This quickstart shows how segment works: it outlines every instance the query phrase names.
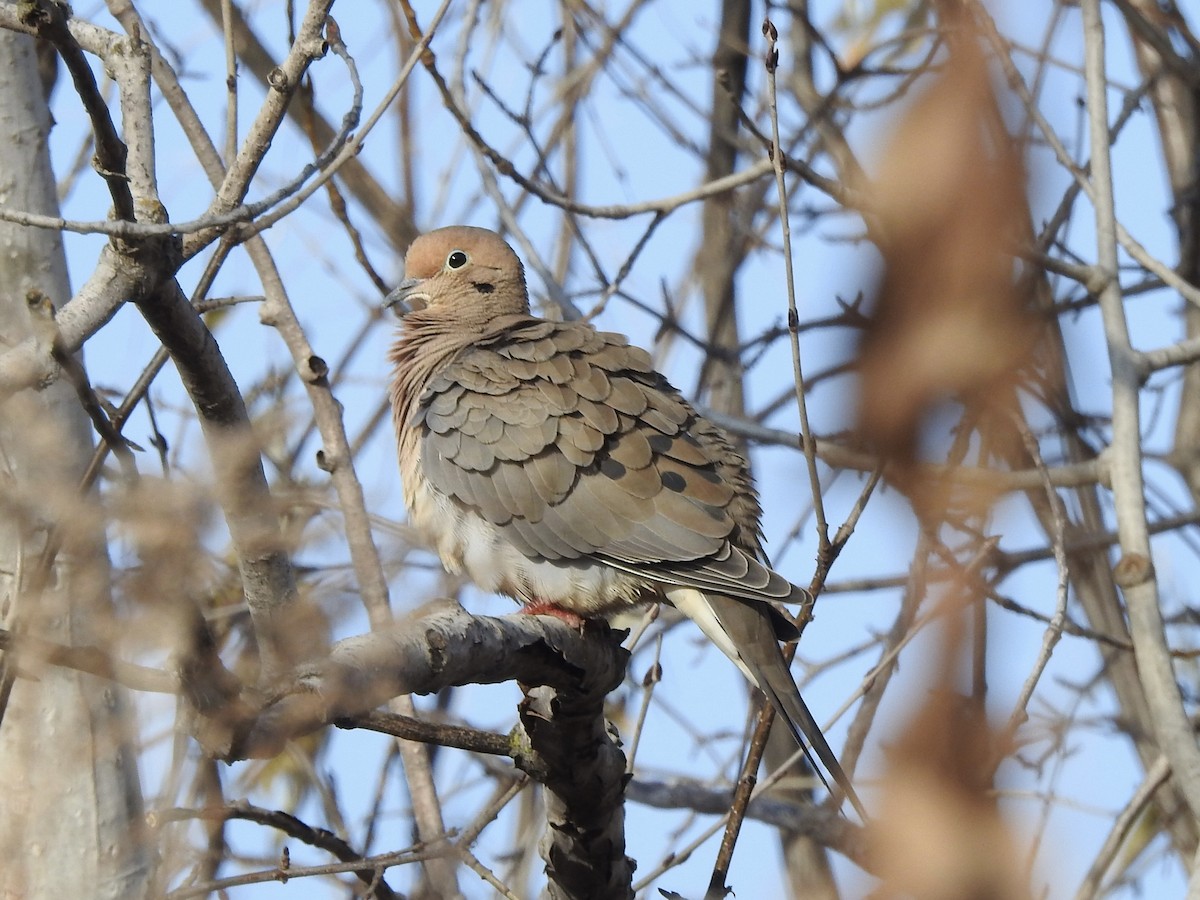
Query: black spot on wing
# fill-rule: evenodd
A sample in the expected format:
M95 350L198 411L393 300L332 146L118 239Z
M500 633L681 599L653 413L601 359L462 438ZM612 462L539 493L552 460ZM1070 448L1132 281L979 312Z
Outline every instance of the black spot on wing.
M661 472L661 478L663 486L669 490L677 492L682 492L687 486L686 481L682 475L676 472L671 471Z
M613 480L618 480L626 476L627 468L620 462L610 457L605 457L600 463L600 470L603 475Z

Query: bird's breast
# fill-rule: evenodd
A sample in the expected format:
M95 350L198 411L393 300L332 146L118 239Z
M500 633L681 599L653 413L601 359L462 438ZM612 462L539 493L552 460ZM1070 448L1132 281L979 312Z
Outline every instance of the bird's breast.
M567 560L551 560L525 554L505 536L504 529L493 524L468 507L437 490L422 477L418 465L405 481L405 495L413 527L437 553L444 567L452 573L464 575L483 591L503 594L524 603L550 603L585 617L600 616L640 603L652 589L650 581L620 571L590 557Z

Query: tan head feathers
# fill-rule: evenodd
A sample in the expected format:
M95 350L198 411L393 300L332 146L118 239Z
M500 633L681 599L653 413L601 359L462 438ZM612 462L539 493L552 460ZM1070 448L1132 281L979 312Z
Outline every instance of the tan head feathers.
M500 235L486 229L469 226L453 226L435 230L419 237L411 244L405 258L405 280L385 299L385 307L402 302L414 309L431 309L454 316L464 315L473 320L529 311L522 263Z

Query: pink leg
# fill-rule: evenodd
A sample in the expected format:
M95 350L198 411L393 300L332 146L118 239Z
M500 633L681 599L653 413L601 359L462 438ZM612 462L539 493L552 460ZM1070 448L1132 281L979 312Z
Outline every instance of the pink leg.
M549 615L559 619L579 631L583 631L587 620L575 613L550 602L539 601L522 606L520 613L532 615Z

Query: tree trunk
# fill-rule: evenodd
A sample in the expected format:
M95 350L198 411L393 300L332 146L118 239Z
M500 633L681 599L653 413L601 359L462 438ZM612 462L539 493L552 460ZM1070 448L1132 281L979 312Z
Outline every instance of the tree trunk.
M7 690L0 690L0 769L4 774L3 801L0 805L0 897L61 897L134 898L147 895L152 856L143 838L142 802L134 754L128 740L128 709L120 689L94 677L40 664L26 655L19 660L22 677L12 681L15 659L6 653ZM23 391L0 407L0 615L6 628L71 645L108 645L113 633L104 527L91 499L77 489L91 452L90 426L68 383L62 379L40 391ZM0 30L0 204L11 209L58 216L56 190L47 148L50 120L31 38ZM61 238L58 232L0 223L4 261L0 269L0 335L14 344L32 335L49 351L55 329L43 297L60 306L70 297Z

